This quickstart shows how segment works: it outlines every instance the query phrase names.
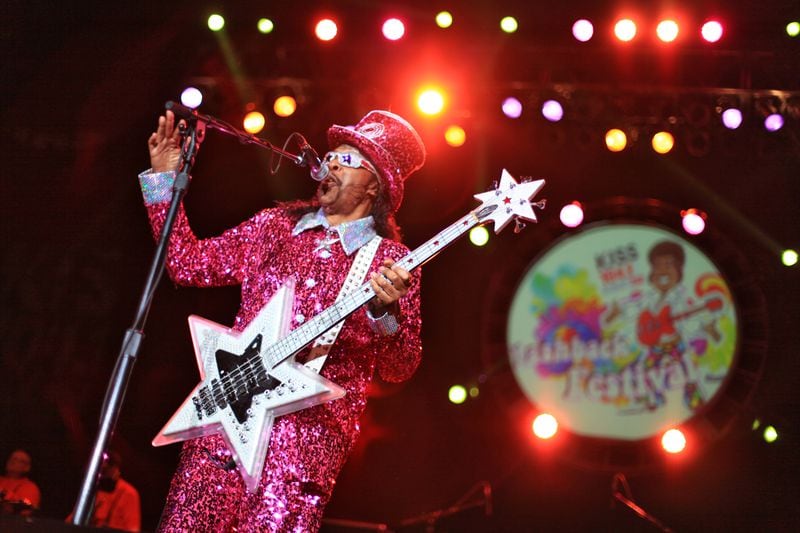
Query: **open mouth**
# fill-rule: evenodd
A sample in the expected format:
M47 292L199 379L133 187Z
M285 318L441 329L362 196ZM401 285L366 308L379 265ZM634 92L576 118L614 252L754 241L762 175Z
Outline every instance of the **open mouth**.
M320 184L320 189L323 194L325 194L335 187L339 186L338 180L331 176L327 176Z

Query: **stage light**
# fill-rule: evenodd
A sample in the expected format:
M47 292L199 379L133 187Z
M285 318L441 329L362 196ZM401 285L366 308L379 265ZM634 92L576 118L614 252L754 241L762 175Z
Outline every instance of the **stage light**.
M260 132L264 128L265 124L265 118L263 114L257 111L251 111L245 115L243 122L243 126L246 131L251 134L256 134Z
M659 39L663 42L671 42L675 41L679 33L679 27L676 21L672 20L663 20L657 25L656 32Z
M674 137L671 133L664 131L659 131L653 137L651 143L654 151L660 154L666 154L670 152L674 146Z
M739 109L735 108L728 108L722 112L721 116L723 125L729 129L736 129L740 127L743 121L742 113Z
M512 97L507 97L502 104L502 110L505 116L515 119L520 117L522 113L523 106L519 99Z
M661 444L663 449L667 452L673 454L681 453L685 448L687 443L685 435L679 430L674 428L668 430L662 435Z
M572 33L575 39L581 42L588 42L593 36L594 29L592 23L585 19L580 19L573 24L572 29Z
M695 208L686 209L681 211L682 223L682 227L687 234L693 235L697 235L703 232L705 228L707 215L703 212Z
M287 117L292 115L296 111L297 103L294 97L287 95L276 98L273 105L273 110L276 115L282 117Z
M382 27L382 33L386 39L394 41L398 40L404 36L405 28L403 22L396 18L390 18L385 21Z
M622 130L614 128L607 131L605 138L606 145L609 150L613 152L620 152L625 149L627 142L626 134Z
M787 24L786 29L787 34L791 37L797 37L800 33L800 22L793 21Z
M711 20L704 23L701 29L701 34L704 40L711 43L714 43L720 40L723 34L723 27L721 23L715 20Z
M441 113L444 107L444 95L440 90L432 88L423 90L419 95L417 99L417 106L422 113L428 115L435 115Z
M570 228L574 228L580 225L584 219L584 212L581 203L577 201L574 201L569 204L563 206L559 214L559 218L563 225Z
M465 143L466 139L466 134L465 130L461 127L457 125L450 125L446 130L444 136L446 141L449 146L456 147L460 147Z
M796 265L798 262L798 254L795 250L787 249L782 252L781 259L782 257L782 262L785 266L790 267Z
M437 14L435 19L437 26L444 29L452 26L453 20L452 14L446 11L442 11Z
M537 437L544 440L552 438L557 433L558 427L558 423L556 419L553 415L546 413L542 413L535 418L532 424L532 431Z
M635 22L630 19L622 19L617 21L614 27L614 34L620 41L627 42L631 41L636 36L637 30Z
M773 132L780 130L784 124L784 120L782 116L778 113L773 113L764 118L764 126L768 131Z
M330 19L322 19L316 24L315 29L315 34L317 38L323 41L330 41L335 38L338 32L338 28L336 23Z
M451 403L456 404L461 404L465 402L467 397L467 392L465 388L461 385L454 385L449 388L448 394L448 398Z
M768 443L774 443L778 438L778 433L775 427L771 425L767 425L764 430L763 435L764 440Z
M225 24L225 18L218 14L213 14L208 17L207 22L208 28L212 31L218 31L222 30Z
M200 106L202 102L203 97L201 91L194 87L187 87L181 94L181 103L185 106L194 109Z
M469 235L469 239L472 244L479 247L483 246L488 243L490 236L489 231L483 226L476 226L470 230Z
M517 31L518 27L518 22L515 17L507 16L502 18L500 22L500 26L503 32L508 33L513 33Z
M560 121L563 117L564 113L562 105L557 101L552 99L545 101L542 105L542 114L544 118L551 122L556 122Z
M257 23L257 28L259 32L263 34L267 34L271 33L274 29L274 25L273 21L267 18L260 18Z

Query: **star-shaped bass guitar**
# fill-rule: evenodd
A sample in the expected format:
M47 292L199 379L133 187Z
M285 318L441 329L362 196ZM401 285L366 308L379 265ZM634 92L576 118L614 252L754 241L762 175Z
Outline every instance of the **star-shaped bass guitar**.
M262 357L263 349L272 345L288 332L294 295L294 285L290 282L284 285L249 324L244 331L238 332L209 320L193 315L188 319L201 378L200 382L154 439L153 445L158 446L207 435L221 434L232 453L248 490L254 491L259 483L274 419L279 416L345 396L344 389L290 358L267 370Z

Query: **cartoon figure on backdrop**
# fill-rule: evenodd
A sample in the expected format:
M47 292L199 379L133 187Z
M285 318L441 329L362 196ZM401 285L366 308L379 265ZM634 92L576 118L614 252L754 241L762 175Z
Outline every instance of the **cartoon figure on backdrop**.
M654 291L644 295L640 303L627 307L638 312L635 319L637 339L643 348L642 357L635 363L643 365L647 396L641 399L651 411L667 402L663 392L674 387L672 380L679 376L684 382L683 400L686 406L694 411L704 404L704 397L692 358L702 356L706 351L709 337L717 342L721 339L713 319L696 328L697 320L688 320L700 312L718 310L722 305L721 299L713 299L693 305L693 297L682 282L686 258L683 246L671 241L661 241L652 246L648 253L650 272L647 279ZM630 314L615 304L605 319L609 322L620 315Z
M425 160L425 147L413 127L401 117L385 111L371 111L355 126L332 126L327 130L330 150L322 162L328 172L312 200L281 204L263 211L217 237L197 240L181 207L170 242L166 269L175 283L201 287L241 284L241 304L232 329L242 332L288 278L296 281L292 328L296 328L332 304L362 249L375 251L366 255L366 278L375 294L364 310L348 317L319 374L347 390L342 398L275 418L266 459L257 490L247 492L241 475L231 466L233 454L219 434L186 440L159 525L159 531L315 531L320 529L323 511L330 498L337 477L359 433L359 420L366 406L366 391L376 371L386 381L399 382L410 378L421 360L419 279L394 263L409 252L401 243L394 216L402 201L404 182ZM159 235L167 212L181 150L178 124L169 110L148 141L152 169L139 177L154 235Z
M37 485L28 478L32 464L31 456L25 450L17 449L10 454L5 465L5 474L0 477L0 514L11 514L30 515L40 507L40 491Z

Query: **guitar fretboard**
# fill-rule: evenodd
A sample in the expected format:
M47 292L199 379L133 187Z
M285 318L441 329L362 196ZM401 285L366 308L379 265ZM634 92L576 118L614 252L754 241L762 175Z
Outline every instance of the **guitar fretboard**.
M346 318L374 297L374 293L369 282L365 282L356 290L346 295L329 307L302 325L293 330L280 340L264 350L263 357L269 368L273 367L297 353L326 331ZM409 272L419 267L455 241L481 221L478 211L472 211L402 258L396 264Z

